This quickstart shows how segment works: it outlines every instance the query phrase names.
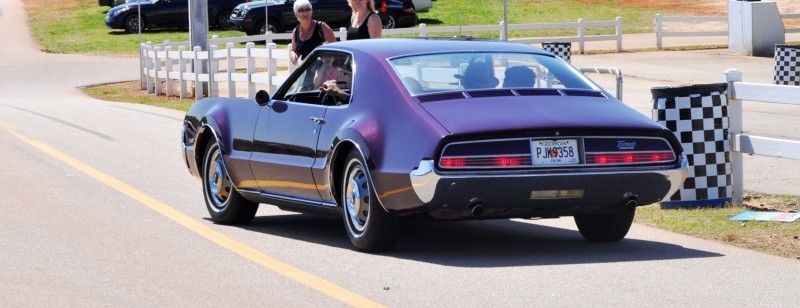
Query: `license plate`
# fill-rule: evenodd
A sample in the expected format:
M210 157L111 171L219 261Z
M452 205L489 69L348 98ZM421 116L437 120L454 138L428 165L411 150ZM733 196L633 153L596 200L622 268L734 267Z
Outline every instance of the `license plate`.
M533 166L571 165L580 163L578 144L577 139L560 139L558 140L532 140L533 148Z

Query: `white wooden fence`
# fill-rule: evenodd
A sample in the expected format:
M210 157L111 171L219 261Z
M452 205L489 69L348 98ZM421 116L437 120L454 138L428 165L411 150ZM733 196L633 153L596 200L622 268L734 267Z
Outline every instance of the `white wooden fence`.
M729 138L731 142L731 162L732 188L733 192L732 203L737 204L743 204L743 154L751 154L788 159L800 160L800 141L754 136L745 133L743 128L742 107L743 101L754 101L768 103L775 103L800 105L800 86L794 86L750 83L742 82L742 74L740 70L731 69L724 72L724 80L728 85L728 92Z
M664 37L685 37L708 36L728 36L728 16L664 16L659 13L657 13L654 20L655 26L657 45L658 50L662 49L662 42ZM721 22L725 23L725 30L713 31L668 31L664 30L664 25L667 23L703 23L705 22ZM800 18L800 14L781 14L782 19ZM784 33L800 33L800 28L786 28Z
M227 97L238 97L237 84L246 83L247 97L252 97L260 83L272 93L287 77L276 74L278 71L291 72L296 68L289 60L289 49L278 49L275 40L291 40L291 33L269 34L229 38L212 37L209 41L209 51L201 51L198 46L191 49L188 42L165 42L161 44L154 44L150 42L140 45L140 71L141 89L153 93L174 96L176 89L180 98L187 98L190 92L189 85L194 86L193 97L219 97L221 86L227 86ZM581 18L576 22L508 25L508 29L516 31L561 28L574 28L577 36L516 39L511 41L529 44L553 41L566 42L579 42L579 52L584 53L584 42L593 41L616 40L618 52L622 50L622 19L618 17L612 21L585 21ZM506 39L503 34L503 23L496 25L432 27L421 24L417 28L394 29L383 30L383 36L408 35L426 37L437 35L449 36L454 33L495 32L500 39ZM586 35L586 28L614 27L615 35ZM346 30L341 27L334 35L341 40L346 40ZM265 48L258 47L252 42L266 42ZM237 43L245 43L245 48L235 48ZM208 84L209 89L202 89L202 84Z

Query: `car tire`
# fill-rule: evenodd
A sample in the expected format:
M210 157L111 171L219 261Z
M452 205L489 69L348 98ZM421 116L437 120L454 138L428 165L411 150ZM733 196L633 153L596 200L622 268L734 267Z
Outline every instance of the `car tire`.
M246 224L252 221L258 208L258 204L245 199L234 187L227 171L219 145L216 141L211 141L206 148L203 163L202 183L205 202L212 221L219 224L232 225Z
M225 30L229 30L233 29L233 24L230 20L231 11L227 10L224 10L218 14L217 17L216 22L216 26L220 29Z
M340 185L341 189L340 199L342 203L342 211L347 234L353 246L359 251L372 252L386 251L394 247L399 237L399 218L383 209L378 200L365 164L361 156L355 151L350 153L345 161L343 180Z
M397 21L398 23L397 17L393 14L390 13L385 15L385 21L383 25L383 29L393 29L397 28Z
M124 28L126 32L131 33L139 33L139 27L141 24L141 30L146 29L146 20L143 16L140 24L138 14L134 13L127 16L124 20Z
M259 22L254 30L255 30L256 34L266 34L267 29L273 33L282 33L282 28L278 22L274 20L270 19L268 24L265 24L264 21Z
M598 242L617 242L624 238L628 232L632 224L635 213L635 207L626 207L618 212L607 214L585 215L575 215L574 219L580 233L586 240Z

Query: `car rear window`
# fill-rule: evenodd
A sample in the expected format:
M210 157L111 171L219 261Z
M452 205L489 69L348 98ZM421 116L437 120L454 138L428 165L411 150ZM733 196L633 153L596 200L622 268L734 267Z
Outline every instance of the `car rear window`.
M467 52L463 53L449 53L408 56L391 59L390 63L408 91L413 95L450 91L507 88L544 88L598 90L583 74L564 62L551 56L528 53L508 53Z

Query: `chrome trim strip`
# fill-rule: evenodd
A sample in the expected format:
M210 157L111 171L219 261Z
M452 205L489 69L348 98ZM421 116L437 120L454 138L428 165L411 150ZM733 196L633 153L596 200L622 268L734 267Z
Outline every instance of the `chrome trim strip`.
M308 204L306 205L331 207L336 208L336 204L325 202L321 202L318 200L312 200L286 196L267 193L262 192L258 194L263 197L268 198L295 203Z
M436 173L434 167L434 162L431 160L422 160L417 168L416 168L409 174L413 189L417 196L423 203L427 203L433 200L438 182L444 179L473 178L506 178L549 177L591 175L622 173L626 174L647 173L660 174L667 178L671 184L669 191L664 198L668 198L678 190L688 175L688 161L685 155L681 154L681 163L678 168L662 170L631 171L613 172L590 172L568 173L527 174L474 175L451 175L443 176Z

